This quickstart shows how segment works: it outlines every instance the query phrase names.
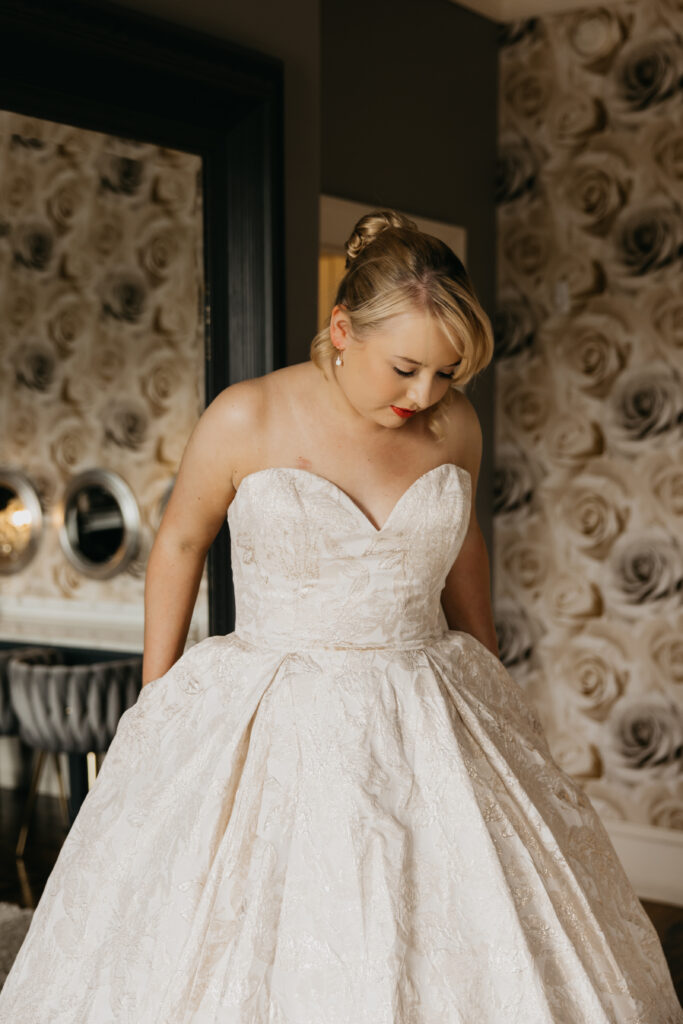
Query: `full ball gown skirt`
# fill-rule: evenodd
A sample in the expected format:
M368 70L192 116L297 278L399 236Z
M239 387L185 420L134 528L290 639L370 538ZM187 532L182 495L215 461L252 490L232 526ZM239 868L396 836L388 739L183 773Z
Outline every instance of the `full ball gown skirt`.
M69 832L0 997L1 1024L682 1024L683 1016L659 941L586 794L554 761L531 703L494 655L469 634L448 629L439 597L468 525L471 481L466 470L448 463L424 474L405 492L380 530L337 485L306 470L274 467L247 475L228 511L237 612L235 632L207 638L188 650L166 674L148 684L122 718L99 773Z

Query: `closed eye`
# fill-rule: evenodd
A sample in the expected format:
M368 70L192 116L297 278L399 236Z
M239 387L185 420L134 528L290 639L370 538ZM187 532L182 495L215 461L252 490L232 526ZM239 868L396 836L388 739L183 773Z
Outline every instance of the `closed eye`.
M409 377L414 375L415 371L404 371L394 366L394 371L399 375L403 377ZM455 375L451 373L445 373L438 371L436 375L444 379L453 380Z

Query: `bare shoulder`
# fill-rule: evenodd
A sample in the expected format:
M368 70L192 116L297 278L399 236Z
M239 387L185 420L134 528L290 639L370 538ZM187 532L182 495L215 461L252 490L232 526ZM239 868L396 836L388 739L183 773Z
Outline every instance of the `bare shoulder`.
M203 412L201 419L210 422L211 428L219 428L222 434L227 430L231 442L235 443L245 436L253 436L254 430L262 419L266 403L266 377L258 377L229 385L218 394Z
M452 402L449 407L446 425L446 439L452 461L468 470L475 488L480 468L483 444L481 425L476 409L464 392L454 389Z
M283 367L269 373L257 379L265 395L270 403L274 403L279 398L304 394L313 387L320 373L310 360L304 362Z
M231 454L230 476L233 481L237 481L261 465L266 455L273 436L279 437L287 421L288 403L307 392L311 375L306 363L281 368L258 377L234 384L224 389L214 400L202 416L210 420L209 429L220 434L224 442L223 450Z
M278 412L294 389L304 387L305 364L299 364L227 386L215 397L202 413L187 442L170 499L159 531L177 543L203 551L207 550L225 518L228 507L234 498L239 480L261 464L271 434L281 420Z
M269 424L276 427L280 416L290 400L306 394L312 377L308 364L303 363L280 368L258 377L231 386L221 393L224 413L234 428L238 428L242 422L252 438L261 426L264 430Z
M302 363L280 368L260 376L231 385L221 392L215 401L221 400L226 410L237 416L243 414L247 416L251 413L261 411L265 404L274 402L278 396L284 396L306 388L312 376L310 369L311 364Z
M169 541L204 552L208 549L226 516L227 508L236 494L233 477L245 455L245 446L253 444L263 415L263 388L258 379L233 384L222 390L203 411L186 444L171 495L159 530Z

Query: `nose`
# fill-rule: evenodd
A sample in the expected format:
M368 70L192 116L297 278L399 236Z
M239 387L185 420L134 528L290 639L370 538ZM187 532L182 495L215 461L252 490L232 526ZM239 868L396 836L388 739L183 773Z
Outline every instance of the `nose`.
M407 391L407 395L411 403L411 407L416 406L421 409L428 407L431 403L431 390L434 383L427 374L421 377L419 376L411 379Z

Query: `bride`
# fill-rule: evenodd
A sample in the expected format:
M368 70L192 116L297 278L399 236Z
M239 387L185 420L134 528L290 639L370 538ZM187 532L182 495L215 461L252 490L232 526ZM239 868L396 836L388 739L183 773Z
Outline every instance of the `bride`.
M374 525L383 523L403 493L423 474L442 463L453 463L467 469L472 481L469 526L459 554L446 581L442 602L450 629L468 631L496 655L498 651L491 609L488 555L476 515L475 496L483 446L478 414L461 389L490 362L493 350L491 326L461 261L442 241L417 231L414 222L390 210L361 217L347 243L346 273L340 285L330 321L311 343L311 360L227 387L206 409L189 440L170 499L147 565L143 685L166 672L184 649L206 555L243 478L266 467L290 467L326 477L347 494Z
M310 361L229 387L206 409L189 441L147 572L143 690L121 717L102 767L67 836L0 997L0 1024L508 1024L683 1024L683 1016L658 938L585 792L555 763L535 712L498 657L490 603L488 558L473 506L483 442L477 416L461 388L492 359L491 329L461 262L446 246L391 210L361 218L347 243L347 267L327 326L313 341ZM235 630L183 649L206 553L227 512L236 605Z

